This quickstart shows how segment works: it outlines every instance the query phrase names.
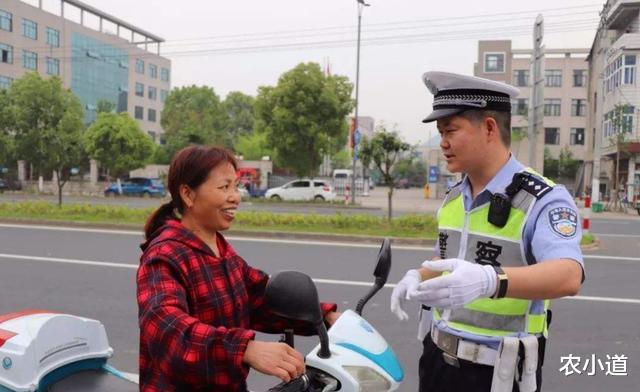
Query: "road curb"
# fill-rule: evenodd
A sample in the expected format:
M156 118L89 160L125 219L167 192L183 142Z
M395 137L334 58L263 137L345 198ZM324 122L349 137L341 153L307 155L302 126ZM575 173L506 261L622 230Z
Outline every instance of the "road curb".
M262 231L240 230L232 230L225 231L226 236L248 237L272 239L290 239L350 243L362 243L379 244L387 237L379 236L344 235L325 233L301 233ZM91 223L82 222L64 221L40 220L9 218L1 218L0 223L13 224L31 224L43 226L54 226L58 227L62 225L75 228L107 229L110 230L138 230L142 233L142 229L139 225L121 224ZM435 245L435 240L431 239L406 238L402 237L389 237L392 244L416 246L431 248Z

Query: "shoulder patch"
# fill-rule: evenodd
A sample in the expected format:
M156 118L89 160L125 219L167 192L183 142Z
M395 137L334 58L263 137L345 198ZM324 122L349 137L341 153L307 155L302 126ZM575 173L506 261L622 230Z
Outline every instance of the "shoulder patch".
M552 208L548 213L548 222L553 232L563 238L570 238L576 235L578 220L576 211L571 208L565 207Z
M527 175L523 180L521 184L521 189L522 189L539 199L541 198L554 188L541 179L533 175Z

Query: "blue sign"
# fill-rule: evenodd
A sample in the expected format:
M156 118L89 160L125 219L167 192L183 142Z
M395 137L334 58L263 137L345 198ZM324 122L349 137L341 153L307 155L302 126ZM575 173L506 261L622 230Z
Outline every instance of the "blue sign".
M439 174L439 170L438 166L430 166L429 169L429 178L428 182L431 183L436 183L438 182Z
M358 146L360 144L361 140L361 134L359 126L355 131L354 136L354 140L355 146Z

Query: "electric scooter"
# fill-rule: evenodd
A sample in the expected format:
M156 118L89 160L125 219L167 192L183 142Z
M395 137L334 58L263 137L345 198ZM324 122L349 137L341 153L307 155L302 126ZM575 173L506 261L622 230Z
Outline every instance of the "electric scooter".
M389 241L385 240L378 255L374 286L358 303L355 311L346 310L327 332L320 309L316 287L310 277L300 272L286 271L272 276L266 288L266 299L276 313L284 317L307 321L315 325L320 343L306 355L306 374L288 383L282 383L269 390L275 392L328 392L332 391L353 392L359 391L380 392L397 390L404 377L403 369L393 351L382 336L361 315L365 305L386 283L391 265L391 251ZM43 310L31 310L0 315L0 392L133 392L139 390L138 382L125 373L120 372L108 363L113 354L103 324L97 320ZM284 340L294 347L293 331L285 331Z
M268 391L273 392L328 392L332 391L355 392L361 391L374 392L396 391L404 377L404 371L394 352L386 341L362 315L363 307L386 283L391 266L391 250L389 240L385 238L378 255L378 261L374 272L375 282L371 290L358 303L355 310L346 310L328 331L324 323L319 304L317 290L310 277L298 271L283 271L271 277L266 288L266 301L279 316L310 322L316 327L320 343L306 355L306 374L288 383L281 383ZM283 341L294 347L293 331L285 331Z

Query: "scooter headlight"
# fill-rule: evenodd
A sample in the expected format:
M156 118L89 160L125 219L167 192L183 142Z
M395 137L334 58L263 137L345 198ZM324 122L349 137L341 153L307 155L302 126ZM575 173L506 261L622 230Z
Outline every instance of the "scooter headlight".
M358 381L360 387L359 390L369 392L385 392L390 390L391 386L389 381L375 370L369 367L353 366L342 366L352 377Z

